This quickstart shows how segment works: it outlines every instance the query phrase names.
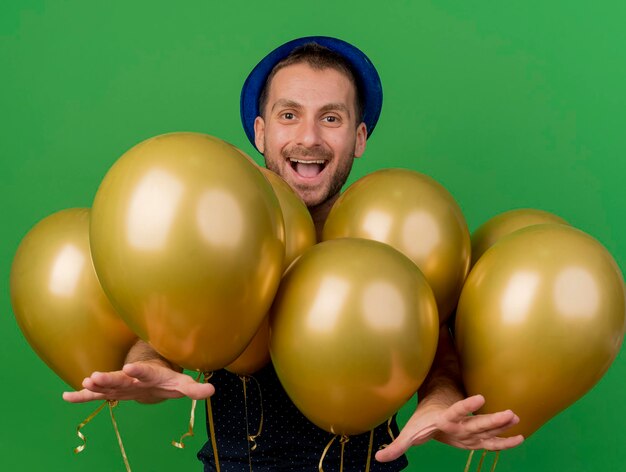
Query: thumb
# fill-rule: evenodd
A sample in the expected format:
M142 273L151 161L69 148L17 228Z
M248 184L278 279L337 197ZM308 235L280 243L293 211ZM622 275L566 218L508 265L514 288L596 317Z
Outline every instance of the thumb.
M395 460L407 452L408 449L413 445L417 445L422 444L428 440L437 429L435 425L430 425L412 434L408 431L406 427L402 430L398 437L388 446L378 451L375 456L376 460L380 462L387 462Z
M215 393L215 389L213 385L209 383L200 383L190 378L191 382L186 382L178 388L179 392L188 397L195 400L202 400L207 398L211 396Z
M411 441L400 436L390 444L377 452L375 456L375 459L380 462L389 462L394 460L398 458L404 454L408 449L411 445Z

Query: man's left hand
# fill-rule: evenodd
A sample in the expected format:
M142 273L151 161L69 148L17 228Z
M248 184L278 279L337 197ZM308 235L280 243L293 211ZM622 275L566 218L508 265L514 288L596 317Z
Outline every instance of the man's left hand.
M387 447L376 453L376 459L381 462L391 461L403 455L411 446L420 445L431 439L435 439L441 442L458 448L476 450L482 449L495 451L516 447L524 441L522 434L508 438L498 436L519 422L519 417L510 410L489 414L484 414L473 416L471 414L481 408L485 402L484 398L479 394L454 403L448 407L432 403L419 406L395 440Z

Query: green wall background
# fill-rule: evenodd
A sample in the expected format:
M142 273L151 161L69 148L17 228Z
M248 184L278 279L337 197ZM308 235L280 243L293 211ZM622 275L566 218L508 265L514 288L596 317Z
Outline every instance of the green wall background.
M0 357L2 364L0 470L101 471L124 470L108 415L104 412L85 428L89 443L82 455L74 456L75 426L91 412L95 405L68 405L60 399L65 386L35 355L18 330L9 301L9 268L20 239L38 220L60 209L90 205L103 174L122 153L140 140L165 132L187 130L214 134L254 154L240 126L238 102L240 87L252 66L269 50L293 37L315 34L338 36L362 47L379 69L386 99L382 116L364 157L356 163L352 180L382 167L406 167L425 172L446 186L459 202L472 229L499 212L522 206L551 210L600 240L612 253L623 271L626 266L626 201L623 182L626 171L626 27L626 4L618 1L445 1L320 1L300 5L296 2L136 1L19 0L0 5L0 200L2 220L0 232ZM623 350L605 377L588 395L544 426L521 447L502 454L497 471L626 471L626 401L626 357ZM179 400L148 407L128 402L117 409L117 418L134 471L201 470L194 454L206 438L202 423L184 451L171 447L168 442L186 431L190 401ZM411 470L463 470L467 453L434 443L410 451ZM413 406L406 406L400 416L405 419Z

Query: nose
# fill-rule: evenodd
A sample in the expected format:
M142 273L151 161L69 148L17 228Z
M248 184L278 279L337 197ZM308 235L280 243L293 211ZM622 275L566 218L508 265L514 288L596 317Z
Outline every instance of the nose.
M322 142L321 131L319 124L315 119L306 119L301 121L298 127L296 139L298 145L308 148L312 148L321 145Z

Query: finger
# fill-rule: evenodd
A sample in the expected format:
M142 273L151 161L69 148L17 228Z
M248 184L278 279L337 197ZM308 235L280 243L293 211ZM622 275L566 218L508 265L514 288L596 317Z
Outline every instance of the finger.
M120 371L115 371L113 372L95 372L83 381L83 387L96 392L105 393L113 389L117 389L132 385L133 379L129 377L124 373Z
M513 421L499 428L487 431L481 434L485 435L489 437L498 437L500 436L511 428L519 423L519 418L516 416Z
M499 412L474 416L469 416L462 421L461 425L466 432L473 434L481 433L500 429L504 427L509 427L519 422L519 418L510 410L507 410ZM494 434L491 436L495 436L498 434Z
M181 385L178 390L182 394L194 400L202 400L207 398L211 396L215 393L215 389L213 385L209 383L198 383L191 378L192 382Z
M73 403L80 403L92 401L97 400L105 400L105 395L101 393L97 393L84 389L83 390L70 392L63 392L63 399L68 402Z
M485 431L481 433L485 438L490 437L498 437L500 436L511 428L519 423L521 421L517 415L513 415L512 420L507 423L498 427Z
M484 397L481 395L475 395L459 401L458 401L452 405L445 411L444 416L447 421L458 422L479 409L484 405L485 401Z
M515 447L519 445L524 441L524 437L521 435L505 438L494 438L483 440L481 444L481 448L491 451L495 451L509 449Z
M151 381L154 373L154 371L150 368L151 366L145 363L139 362L135 362L133 363L125 364L123 367L122 372L130 377L137 379L142 382L146 382Z

